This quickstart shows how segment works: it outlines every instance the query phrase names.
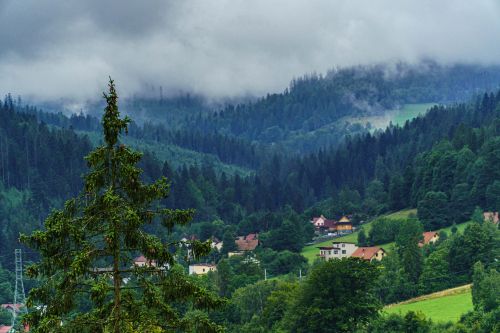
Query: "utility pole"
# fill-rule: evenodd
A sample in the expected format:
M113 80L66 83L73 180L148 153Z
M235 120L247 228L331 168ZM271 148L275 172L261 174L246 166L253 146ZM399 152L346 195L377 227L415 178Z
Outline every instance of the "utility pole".
M265 278L265 282L267 279L267 269L264 269Z
M13 306L14 306L12 318L12 331L16 324L18 313L22 314L26 314L27 312L26 304L26 300L23 281L23 273L22 254L21 249L15 249L15 276L16 274L15 286L14 301Z
M303 280L302 279L302 276L301 269L299 269L299 281Z

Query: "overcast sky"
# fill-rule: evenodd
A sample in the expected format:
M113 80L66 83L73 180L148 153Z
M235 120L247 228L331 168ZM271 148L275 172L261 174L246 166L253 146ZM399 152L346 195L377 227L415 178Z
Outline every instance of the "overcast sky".
M500 0L410 0L343 0L180 0L176 1L158 0L0 0L0 94L11 93L41 100L65 98L84 99L99 97L109 75L115 78L120 92L127 95L143 90L146 84L162 85L166 92L190 91L216 97L226 96L253 95L282 91L294 77L313 72L322 73L335 66L400 60L413 62L428 56L442 62L469 62L500 63Z

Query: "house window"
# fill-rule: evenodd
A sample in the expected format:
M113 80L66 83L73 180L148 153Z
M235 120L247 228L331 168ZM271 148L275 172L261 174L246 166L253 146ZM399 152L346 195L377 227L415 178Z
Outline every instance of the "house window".
M342 244L342 247L345 247L345 244Z
M338 254L338 251L336 250L335 249L334 254Z
M331 251L327 251L330 253L327 254L331 254Z
M203 272L205 272L205 269L203 267Z
M342 250L342 254L346 254L346 250Z

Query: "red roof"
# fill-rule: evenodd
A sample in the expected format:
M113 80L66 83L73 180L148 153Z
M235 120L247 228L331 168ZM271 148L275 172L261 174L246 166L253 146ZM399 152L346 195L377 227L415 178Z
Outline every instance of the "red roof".
M15 304L8 303L4 304L1 304L1 308L5 309L9 309L10 308L11 310L14 309L17 311L19 311L19 310L22 305L23 304Z
M252 233L246 236L246 240L250 241L253 240L257 239L257 234L254 234Z
M423 243L425 244L429 244L430 240L438 234L438 232L434 232L430 231L431 232L424 232L423 235Z
M146 263L152 265L152 266L156 266L156 262L157 261L148 259L143 255L140 256L134 259L134 264ZM141 264L140 266L142 266Z
M239 251L253 251L257 247L259 243L258 238L258 234L250 234L246 236L239 236L237 240L235 240L236 245L237 245Z
M361 259L371 260L379 250L381 250L385 252L382 247L373 246L375 247L360 247L354 251L354 253L350 256L354 257L363 258Z
M142 255L134 259L134 262L148 262L148 260L149 259L145 258L146 257Z
M12 326L2 326L4 325L0 326L0 333L8 333L10 330Z

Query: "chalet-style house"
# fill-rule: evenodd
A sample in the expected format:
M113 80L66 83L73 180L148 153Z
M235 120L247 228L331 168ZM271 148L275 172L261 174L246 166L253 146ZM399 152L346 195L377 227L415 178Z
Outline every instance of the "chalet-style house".
M490 222L494 224L498 224L499 222L499 212L485 212L483 213L484 221L486 222Z
M199 275L203 275L209 273L207 272L212 272L217 270L217 269L216 265L212 264L204 263L201 263L197 264L193 264L189 265L189 275L193 275L194 274Z
M335 232L340 233L351 233L353 230L352 224L347 216L343 216L339 221L333 220L328 219L322 215L319 217L315 217L310 221L314 226L317 231Z
M438 232L432 231L428 232L424 232L423 235L423 240L420 241L418 245L419 247L423 247L424 245L433 244L439 240L439 236Z
M355 257L371 261L375 260L379 261L383 259L387 254L385 250L383 248L376 246L372 246L374 247L360 247L356 249L352 255L352 257Z
M336 224L336 231L342 233L348 232L349 233L353 231L353 229L352 224L350 220L347 216L343 216Z
M332 242L332 246L324 247L319 247L320 250L319 257L325 260L330 260L336 258L341 259L339 258L350 257L358 247L354 243L348 242Z

